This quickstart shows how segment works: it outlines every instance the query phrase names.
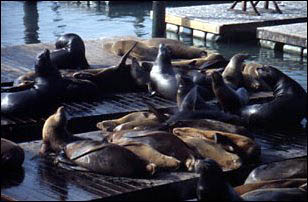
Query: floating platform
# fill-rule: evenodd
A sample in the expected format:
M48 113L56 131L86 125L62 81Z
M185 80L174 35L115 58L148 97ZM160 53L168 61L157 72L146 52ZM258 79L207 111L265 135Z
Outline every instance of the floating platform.
M261 27L257 28L257 38L260 39L260 45L263 47L270 48L276 50L278 50L289 53L294 53L302 56L307 57L307 22L305 23L300 23L285 25L280 25L265 27Z
M255 14L251 6L247 5L247 11L245 12L241 10L241 6L239 5L233 9L229 9L232 4L221 4L172 8L167 8L166 13L165 22L167 23L166 28L167 31L182 34L186 34L198 38L211 41L222 42L231 40L236 41L240 41L250 39L256 39L257 28L261 27L294 23L307 22L307 1L283 1L279 4L282 14L277 13L270 3L269 9L264 9L261 1L258 5L257 8L261 15L259 16ZM302 30L294 29L289 29L290 33L288 36L296 35L298 32L302 32Z
M25 160L21 169L7 173L1 172L1 200L45 200L49 201L60 200L98 200L115 201L119 200L132 201L186 200L196 197L196 183L198 179L198 175L191 172L161 172L149 179L139 179L107 176L89 172L73 171L55 166L52 162L52 158L42 158L37 155L42 141L33 141L19 144L25 151ZM241 184L253 168L260 164L265 163L304 156L307 156L307 137L306 133L299 133L279 134L281 133L266 134L259 132L255 134L257 143L261 146L261 152L260 163L251 165L247 165L237 170L225 172L227 178L234 187ZM95 131L90 133L76 134L76 136L98 140L103 139L103 134L99 131Z

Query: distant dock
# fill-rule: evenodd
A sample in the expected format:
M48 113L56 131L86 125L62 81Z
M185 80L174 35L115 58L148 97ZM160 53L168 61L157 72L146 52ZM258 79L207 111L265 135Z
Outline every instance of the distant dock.
M178 34L183 34L190 35L195 38L218 42L230 41L228 40L238 41L254 39L269 40L275 42L275 39L281 38L282 34L286 39L284 44L294 46L299 46L291 43L293 37L303 30L299 29L297 24L290 24L293 23L301 23L307 22L307 3L306 1L283 1L279 4L282 14L276 12L270 5L269 9L263 9L262 1L258 6L258 10L261 15L259 16L254 13L252 7L248 6L246 12L242 11L240 5L231 10L231 3L210 5L184 7L172 8L167 8L165 20L167 24L166 29L169 32L174 32ZM268 31L267 27L289 24L288 33L282 33L275 29ZM291 52L306 56L304 49L308 47L305 45L300 48L291 48ZM259 33L263 33L262 28L267 31L267 35L272 35L273 37L265 39L263 34L256 35ZM301 33L301 38L307 41L307 36ZM287 45L286 48L280 49L288 52L290 49ZM303 29L307 31L307 23L304 24ZM293 51L298 49L302 51ZM276 42L282 43L280 40Z

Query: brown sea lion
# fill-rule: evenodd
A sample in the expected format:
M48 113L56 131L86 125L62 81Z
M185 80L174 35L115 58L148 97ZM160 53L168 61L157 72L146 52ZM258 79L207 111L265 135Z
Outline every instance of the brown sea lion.
M269 180L289 179L290 178L307 178L307 156L303 156L305 157L301 157L274 162L262 165L256 168L250 173L245 182L245 184L251 183L255 183L260 181Z
M124 143L130 141L138 142L149 145L156 150L161 153L175 158L181 161L181 167L191 171L193 168L195 160L195 153L189 149L183 141L177 137L169 133L164 131L142 130L130 130L126 131L121 131L112 133L107 136L106 139L108 142L118 144Z
M130 151L118 145L100 142L88 139L84 139L72 136L66 130L67 120L63 107L59 107L56 113L49 117L44 124L42 133L43 139L40 151L40 155L45 155L51 152L60 153L62 150L65 154L63 162L61 158L56 159L55 163L60 164L64 162L72 164L72 168L76 165L81 166L83 169L108 175L129 177L136 176L146 176L155 172L155 165L151 163L146 162Z
M215 142L219 142L223 145L225 145L224 148L234 153L237 153L240 157L244 157L245 160L251 159L255 160L260 156L261 150L260 146L254 141L248 137L245 137L245 136L232 133L223 132L215 130L205 130L194 128L188 127L184 127L182 128L174 128L173 130L173 134L177 135L181 134L182 136L197 137L201 138L208 141Z
M153 113L149 112L133 112L131 113L126 115L120 118L111 120L107 120L97 123L96 127L104 131L114 131L114 129L118 126L123 125L121 124L126 124L130 122L139 123L146 120L155 120L157 119L155 115ZM120 127L122 128L128 129L132 129L134 128L128 127Z
M240 112L241 116L245 121L248 126L253 127L261 127L269 129L285 129L289 128L300 127L300 123L305 116L307 120L307 93L303 87L294 80L279 70L270 66L264 65L261 67L256 68L256 73L260 79L264 80L271 88L273 92L274 99L267 103L250 105L243 107Z
M224 171L237 169L241 167L242 165L242 161L240 157L236 154L227 151L217 142L209 141L199 137L194 136L190 136L180 133L173 133L189 146L190 150L191 149L198 154L202 158L209 158L215 160L221 166Z
M17 168L21 167L24 161L25 156L24 151L19 145L11 141L4 138L1 138L1 168L4 169L8 169Z
M225 83L234 89L236 89L241 85L243 78L242 73L243 65L243 61L249 57L249 55L240 53L235 55L230 59L230 60L228 64L225 68L222 74L223 80L224 78Z
M158 53L159 45L162 43L166 45L170 48L172 53L171 58L176 59L189 59L202 57L207 55L209 51L191 46L186 45L182 42L175 40L163 38L153 38L146 40L120 40L112 44L104 44L103 47L109 51L117 55L122 56L135 42L139 42L131 55L139 60L154 61Z
M115 176L132 177L143 177L155 174L156 165L148 162L142 159L129 150L121 146L114 144L107 143L103 143L99 141L89 140L79 140L68 144L63 148L66 156L73 163L89 170L95 172L107 175Z
M307 183L307 178L291 178L289 179L284 179L259 181L255 183L250 183L241 185L234 188L236 192L240 195L242 195L246 193L257 189L272 188L292 188L299 187Z
M220 105L225 112L237 113L241 107L245 106L248 102L249 101L249 97L248 92L244 89L246 88L240 88L236 90L236 91L227 85L226 85L224 80L222 76L217 72L213 72L212 75L212 89Z
M270 88L262 79L258 78L256 69L263 66L261 64L251 63L247 64L245 64L242 72L243 78L243 86L247 89L251 91L268 91L272 90Z
M207 159L205 160L198 160L195 166L195 171L200 174L197 184L196 192L198 201L243 201L239 195L235 192L231 185L227 182L225 178L222 170L218 163L211 159Z
M141 158L147 161L156 165L156 169L169 170L177 170L180 166L180 161L173 157L165 155L159 152L150 146L146 144L143 144L139 142L138 142L129 141L118 144L120 145L131 151Z
M59 153L64 147L68 142L73 141L74 138L69 134L66 127L67 125L67 120L64 107L62 106L57 109L57 110L54 114L48 117L43 126L42 135L42 144L39 153L40 155L44 155L50 152L54 152Z

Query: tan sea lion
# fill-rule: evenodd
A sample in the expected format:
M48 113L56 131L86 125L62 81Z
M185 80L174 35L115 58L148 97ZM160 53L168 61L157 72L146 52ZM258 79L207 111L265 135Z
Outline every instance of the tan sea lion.
M8 169L17 168L21 167L24 161L25 156L24 151L19 145L11 141L4 138L1 138L1 168L4 169Z
M251 91L267 91L271 90L269 86L265 83L265 81L261 79L257 76L257 72L256 69L263 66L261 64L251 63L247 64L245 64L242 72L243 78L243 86L247 89Z
M100 122L99 122L96 124L97 128L98 128L104 131L113 131L117 126L131 122L138 123L147 120L155 120L157 119L155 115L153 113L149 112L132 112L120 118L111 120L107 120ZM132 128L127 126L126 127L122 127L120 128L130 129L134 129Z
M182 42L175 40L163 38L153 38L146 40L120 40L112 44L104 44L103 47L113 53L122 56L128 50L131 45L137 41L138 43L135 50L133 51L131 56L135 57L139 60L143 60L154 61L158 53L159 44L163 43L171 49L172 53L171 57L174 59L189 59L202 57L207 55L209 51L207 50L186 45Z
M120 145L131 151L141 158L147 161L156 165L156 169L169 170L177 170L180 166L180 161L173 157L165 155L159 152L150 146L146 144L143 144L139 142L138 142L129 141L118 144Z
M191 149L197 153L203 158L209 158L215 160L225 171L230 170L238 169L242 166L242 162L239 156L238 155L227 151L217 142L209 141L199 137L195 136L191 136L181 133L176 133L175 131L174 135L175 135L185 142Z
M242 73L243 65L243 61L249 57L249 55L240 53L235 55L230 59L230 60L228 64L225 68L222 74L223 80L224 78L225 83L234 89L236 89L241 85L243 78Z
M188 127L183 127L181 128L174 128L173 130L173 134L177 135L181 134L182 136L197 137L201 138L208 141L215 142L221 142L222 145L226 145L227 146L223 148L228 148L228 150L239 155L245 158L245 160L251 159L256 160L260 156L261 150L260 146L254 141L248 137L242 135L214 130L206 130Z

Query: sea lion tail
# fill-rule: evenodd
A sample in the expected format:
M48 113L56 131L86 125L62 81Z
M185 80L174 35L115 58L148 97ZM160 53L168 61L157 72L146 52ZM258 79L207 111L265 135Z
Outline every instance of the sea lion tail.
M157 110L152 104L143 99L143 101L148 107L151 112L155 114L155 115L162 124L164 122L169 118L167 117L162 113Z
M116 66L119 67L124 67L126 63L126 61L129 55L133 49L134 49L138 42L136 41L132 47L123 55L118 65Z

